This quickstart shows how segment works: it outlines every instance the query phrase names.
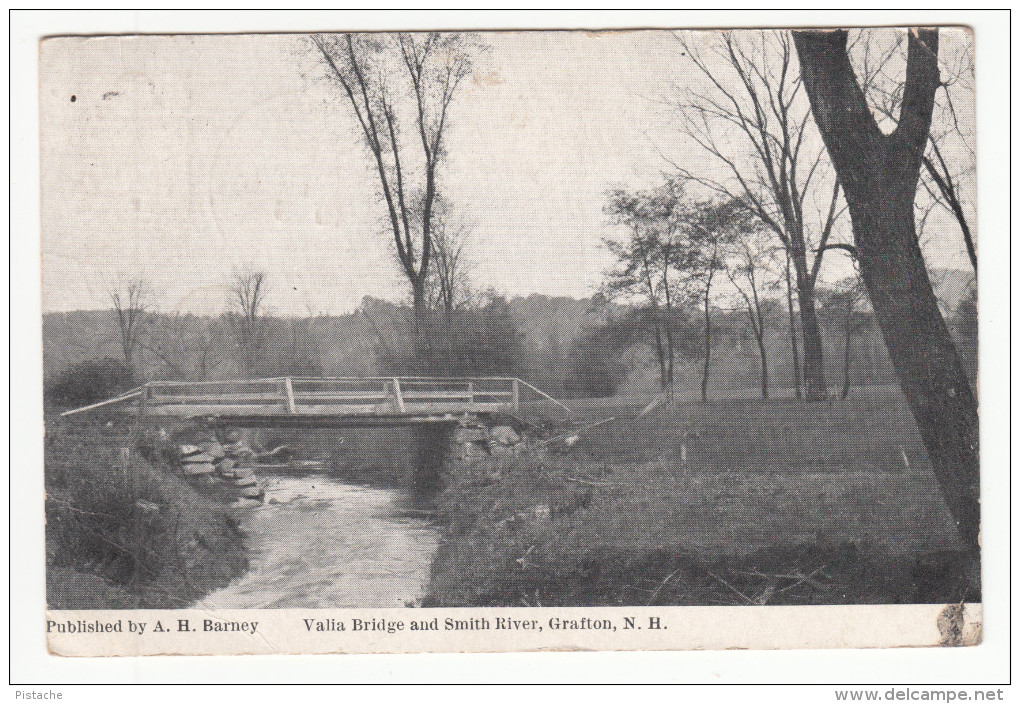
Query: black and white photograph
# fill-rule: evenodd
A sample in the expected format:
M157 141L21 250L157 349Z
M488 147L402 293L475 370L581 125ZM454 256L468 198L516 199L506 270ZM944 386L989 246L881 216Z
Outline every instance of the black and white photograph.
M49 36L39 42L46 637L55 654L331 652L762 647L975 646L982 641L982 524L978 419L979 339L975 33L965 25L713 29L390 31ZM806 635L814 614L852 614L850 607L920 608L924 623L901 633ZM808 624L784 638L747 628L730 635L726 621L773 613L772 607L841 607L784 611ZM724 613L715 636L682 635L678 607L696 607L705 624Z

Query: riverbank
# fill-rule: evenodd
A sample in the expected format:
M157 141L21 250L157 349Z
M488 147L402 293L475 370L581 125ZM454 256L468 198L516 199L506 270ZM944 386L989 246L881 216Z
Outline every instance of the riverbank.
M448 464L446 485L437 502L443 538L432 568L428 606L472 606L945 603L980 600L979 568L965 555L931 472L922 442L901 398L889 394L809 406L794 400L738 400L688 404L636 419L636 409L612 408L619 420L584 433L572 447Z
M49 609L173 608L186 606L245 572L247 564L243 538L225 501L191 486L172 463L173 449L158 433L139 430L114 417L65 422L53 415L46 418L45 455L47 596Z

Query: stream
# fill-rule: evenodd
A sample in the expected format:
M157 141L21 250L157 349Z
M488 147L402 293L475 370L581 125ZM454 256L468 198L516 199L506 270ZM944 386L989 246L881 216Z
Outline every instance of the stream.
M242 511L240 522L250 559L249 571L225 587L211 593L194 605L198 608L302 608L403 607L421 598L427 589L431 563L440 535L428 520L428 512L417 509L412 490L398 485L384 486L360 484L327 469L317 471L280 471L272 474L259 472L266 489L264 505Z

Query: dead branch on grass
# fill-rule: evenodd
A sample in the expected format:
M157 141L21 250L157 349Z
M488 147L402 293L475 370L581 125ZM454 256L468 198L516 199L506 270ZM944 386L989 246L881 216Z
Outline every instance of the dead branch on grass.
M743 599L748 605L759 605L759 604L737 589L721 577L712 572L708 572L708 575L713 578Z
M69 502L58 499L54 497L46 497L46 500L56 503L73 512L84 515L109 518L116 520L120 520L120 518L111 514L94 512L78 508Z
M567 438L572 435L578 435L589 430L596 427L616 420L615 416L592 423L588 424L567 432L542 441L538 443L541 448L559 440Z
M679 573L682 568L677 568L664 579L653 591L646 604L651 606L655 599L663 588L675 575Z
M574 477L566 476L564 480L591 486L623 486L623 484L618 482L594 482Z
M526 569L528 567L539 567L527 560L528 556L532 553L536 546L532 544L527 550L521 557L516 559L516 562L520 565L522 569Z

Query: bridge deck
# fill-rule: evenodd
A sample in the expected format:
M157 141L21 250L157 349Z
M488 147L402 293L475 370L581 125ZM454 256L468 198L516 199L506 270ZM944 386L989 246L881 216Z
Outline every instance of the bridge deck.
M141 417L203 418L224 424L274 426L333 426L405 425L417 423L454 422L464 417L509 412L520 412L522 391L527 391L547 400L570 412L568 408L543 392L517 378L501 377L454 378L420 377L332 378L302 378L282 377L247 381L188 382L152 381L119 397L63 413L68 416L104 407L135 413Z

